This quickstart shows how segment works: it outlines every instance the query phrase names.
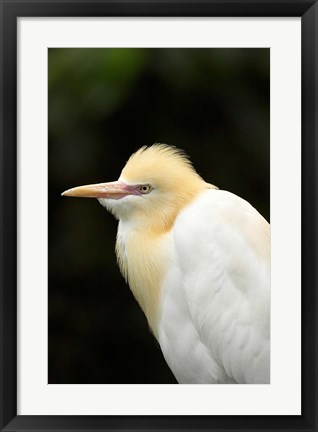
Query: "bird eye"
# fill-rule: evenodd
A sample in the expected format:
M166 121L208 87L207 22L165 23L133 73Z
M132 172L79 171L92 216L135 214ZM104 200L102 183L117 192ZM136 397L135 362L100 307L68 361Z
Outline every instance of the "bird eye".
M139 187L139 192L143 194L145 194L149 193L152 189L153 188L149 185L142 185L140 186Z

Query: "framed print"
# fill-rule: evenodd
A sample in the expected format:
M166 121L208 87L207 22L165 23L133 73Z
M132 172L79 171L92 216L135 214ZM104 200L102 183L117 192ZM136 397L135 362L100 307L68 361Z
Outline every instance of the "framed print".
M316 273L317 1L254 2L137 2L1 1L1 125L1 276L1 431L58 430L261 430L317 430Z

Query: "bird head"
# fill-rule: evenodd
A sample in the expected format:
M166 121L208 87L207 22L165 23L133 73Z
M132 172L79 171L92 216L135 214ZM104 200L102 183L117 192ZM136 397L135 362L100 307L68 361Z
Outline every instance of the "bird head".
M101 204L107 208L118 220L128 220L136 226L144 229L148 227L155 231L167 231L173 223L178 212L198 194L205 189L213 186L205 182L196 172L187 156L181 149L163 144L155 144L148 147L143 147L131 156L122 171L118 180L113 182L94 184L72 188L62 193L62 196L97 198Z

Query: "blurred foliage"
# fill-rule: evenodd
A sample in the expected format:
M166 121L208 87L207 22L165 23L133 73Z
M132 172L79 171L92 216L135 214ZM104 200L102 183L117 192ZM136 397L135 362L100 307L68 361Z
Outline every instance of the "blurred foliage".
M205 180L241 196L250 202L269 220L270 133L269 122L270 69L268 49L60 49L49 49L48 75L49 127L49 344L49 383L175 383L174 378L166 365L155 339L151 336L144 317L118 270L114 250L117 222L94 200L60 198L61 191L74 186L117 179L129 155L139 147L157 142L163 142L183 148L190 156L197 170Z

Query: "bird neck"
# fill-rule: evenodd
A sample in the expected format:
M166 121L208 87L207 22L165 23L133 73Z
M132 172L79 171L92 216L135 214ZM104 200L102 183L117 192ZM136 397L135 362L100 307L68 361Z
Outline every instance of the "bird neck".
M162 287L164 276L168 270L170 261L169 250L168 244L169 240L167 235L158 235L144 231L136 230L132 230L124 223L120 222L119 224L116 245L116 253L120 269L133 294L147 318L150 327L156 338L158 338L158 324L161 312L161 307Z
M173 260L173 253L174 249L171 232L177 217L181 210L188 205L204 190L213 186L201 181L196 187L188 188L188 193L177 196L170 202L157 202L156 208L150 208L134 217L120 220L117 234L116 251L118 262L122 273L145 314L148 320L149 325L156 337L158 333L158 324L161 314L162 287L167 273Z

